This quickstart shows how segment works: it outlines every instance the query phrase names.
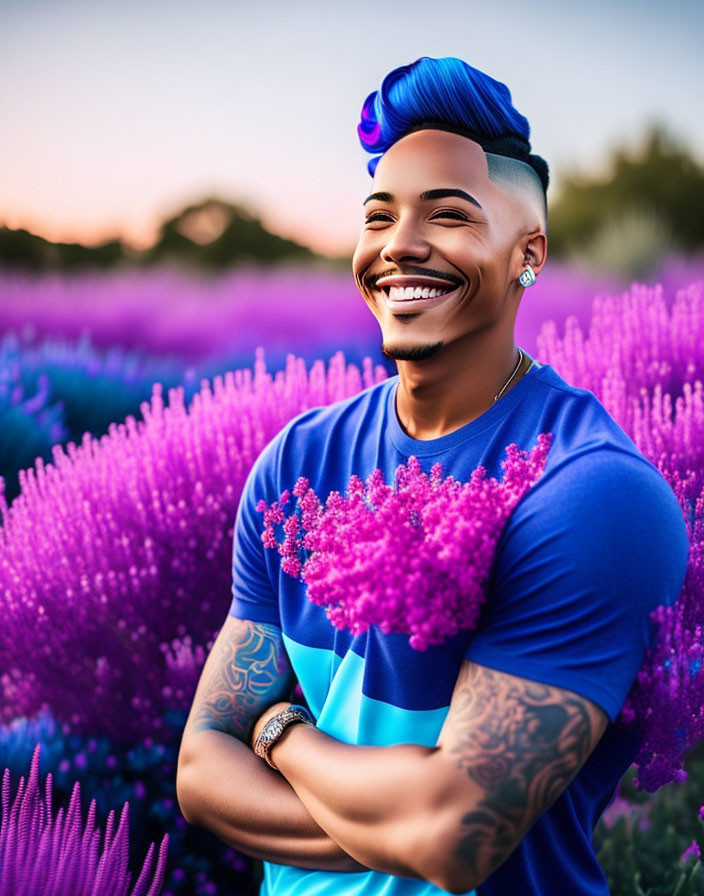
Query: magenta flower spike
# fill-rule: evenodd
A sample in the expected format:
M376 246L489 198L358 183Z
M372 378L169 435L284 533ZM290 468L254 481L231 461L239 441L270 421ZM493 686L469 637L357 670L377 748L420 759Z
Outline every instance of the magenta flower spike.
M155 843L151 844L135 885L130 890L131 874L128 869L129 803L123 805L117 829L114 833L114 811L109 814L102 850L100 846L100 830L95 825L96 807L95 800L91 801L85 826L82 821L79 783L75 782L67 812L62 807L54 817L52 803L52 775L47 776L44 795L39 784L39 763L40 745L34 751L27 780L21 777L14 801L10 799L10 772L5 768L2 787L2 813L0 821L0 896L35 896L39 893L49 896L93 896L97 893L106 896L157 896L162 891L168 848L168 833L163 838L154 864Z

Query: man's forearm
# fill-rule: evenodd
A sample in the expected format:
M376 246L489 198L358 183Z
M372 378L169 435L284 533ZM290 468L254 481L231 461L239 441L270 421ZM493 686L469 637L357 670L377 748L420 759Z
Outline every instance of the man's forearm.
M178 775L178 792L181 809L189 823L209 829L222 840L247 855L276 863L313 869L337 871L366 871L366 867L357 863L319 827L287 781L264 763L245 745L227 733L215 730L205 730L191 734L187 759L180 764Z
M271 751L272 760L293 787L315 820L351 855L373 869L406 877L426 879L436 883L442 879L442 850L437 847L443 840L443 833L452 823L455 802L452 791L457 785L445 772L447 764L438 754L438 749L409 744L386 747L370 747L345 744L310 726L295 725L286 731Z

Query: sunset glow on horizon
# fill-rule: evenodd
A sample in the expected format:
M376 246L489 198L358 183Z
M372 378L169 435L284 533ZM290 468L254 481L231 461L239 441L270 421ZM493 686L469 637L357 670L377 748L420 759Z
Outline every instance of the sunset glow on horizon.
M278 0L264 0L253 8L207 0L197 7L182 0L99 6L80 0L8 2L0 14L0 116L6 128L0 147L0 225L29 230L51 240L95 244L117 237L140 249L155 241L161 221L209 196L245 206L271 231L329 255L351 254L362 224L361 200L368 190L367 156L358 142L356 128L363 101L391 68L425 55L456 55L508 84L518 109L531 120L533 150L549 159L555 185L563 171L599 171L615 144L636 145L649 123L660 122L704 160L704 123L698 113L702 84L697 37L704 25L702 6L678 0L664 12L654 2L613 6L599 0L587 11L543 0L534 9L529 45L523 42L523 17L515 0L504 0L492 6L449 0L437 4L430 22L421 0L395 0L381 7L369 0L341 10L310 0L293 7ZM382 53L372 35L394 35ZM633 40L633 17L638 16L638 41ZM652 66L652 49L657 48L657 72Z

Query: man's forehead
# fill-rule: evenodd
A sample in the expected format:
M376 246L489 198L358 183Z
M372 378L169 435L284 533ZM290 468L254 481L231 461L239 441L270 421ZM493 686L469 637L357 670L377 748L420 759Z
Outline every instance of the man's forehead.
M489 182L489 173L486 155L479 144L465 137L436 129L424 129L406 135L390 147L381 157L376 169L373 182L376 186L384 177L391 178L401 175L409 179L415 174L419 180L425 176L451 178L476 182Z

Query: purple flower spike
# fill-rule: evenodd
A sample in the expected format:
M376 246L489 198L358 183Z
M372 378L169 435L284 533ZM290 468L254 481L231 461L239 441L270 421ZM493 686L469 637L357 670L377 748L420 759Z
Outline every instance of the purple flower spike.
M44 796L39 788L39 762L40 746L36 745L32 758L28 779L21 777L14 801L10 802L10 772L6 768L3 777L0 834L0 896L32 896L46 892L70 894L74 896L92 896L98 892L107 896L158 896L163 886L168 846L168 833L163 836L156 863L153 868L155 844L151 844L139 876L133 888L129 889L131 875L128 869L128 802L123 805L117 830L113 837L114 813L109 814L102 851L100 847L100 830L95 827L96 803L92 800L84 828L80 804L80 784L75 783L67 812L62 807L54 817L52 807L52 775L47 776Z
M685 861L689 858L693 856L699 858L701 857L701 852L699 847L695 840L692 840L690 845L683 853L681 857L681 861Z

